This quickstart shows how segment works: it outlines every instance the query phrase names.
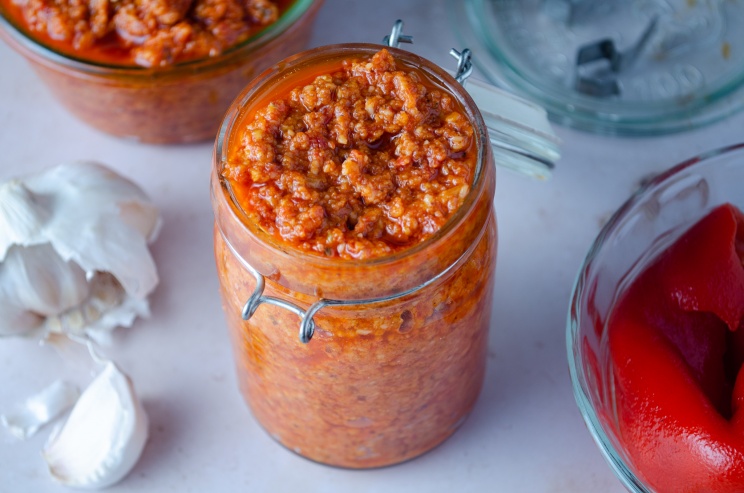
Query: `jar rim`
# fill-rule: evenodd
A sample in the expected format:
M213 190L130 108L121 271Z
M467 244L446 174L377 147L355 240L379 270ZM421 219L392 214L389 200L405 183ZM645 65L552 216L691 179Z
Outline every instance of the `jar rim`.
M8 15L0 4L0 35L6 33L10 38L45 62L55 63L79 71L99 75L142 76L150 77L172 75L191 72L208 67L218 66L237 56L244 55L246 51L253 51L283 33L297 21L314 5L319 6L323 0L295 0L275 22L258 31L247 39L229 48L215 57L202 57L177 63L163 67L146 67L135 65L119 65L93 61L58 50L38 40Z
M220 127L214 149L214 171L211 179L219 181L212 186L213 195L218 188L230 204L230 208L244 229L278 254L304 259L315 264L339 266L345 263L363 267L388 265L421 252L429 247L446 239L468 214L483 192L490 145L486 125L478 108L464 87L442 68L419 55L397 48L368 43L345 43L318 47L295 54L279 62L256 77L237 97L228 109ZM476 166L474 178L464 202L455 213L436 233L417 244L390 255L361 259L329 258L296 249L288 248L270 235L257 229L237 200L228 181L221 172L228 160L227 152L234 130L250 100L259 98L264 89L271 87L273 83L286 78L288 73L299 70L304 64L314 61L327 61L329 55L342 60L343 56L371 55L385 48L392 53L395 59L423 71L458 100L475 130Z

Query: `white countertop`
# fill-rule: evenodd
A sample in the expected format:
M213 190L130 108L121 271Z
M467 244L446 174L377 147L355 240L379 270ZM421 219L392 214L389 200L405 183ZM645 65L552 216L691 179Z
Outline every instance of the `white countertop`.
M552 179L542 183L499 169L496 202L500 238L488 372L482 395L472 415L454 436L430 453L402 465L371 471L338 470L302 459L275 443L256 423L238 394L230 345L218 294L212 251L212 216L208 192L212 144L167 147L143 145L117 140L83 125L61 108L22 58L0 43L0 180L69 160L90 159L106 163L143 186L161 210L165 224L153 250L162 281L151 299L152 316L129 329L117 329L117 347L107 352L131 375L151 420L151 436L140 461L125 480L107 491L113 492L386 492L526 492L617 493L624 491L589 436L574 401L566 363L565 324L568 300L576 272L599 227L647 174L657 172L700 152L744 139L744 113L700 130L659 138L637 139L604 138L560 127L556 130L564 142L563 156ZM412 50L450 68L449 48L458 47L441 0L367 1L327 0L318 20L312 45L357 41L378 42L397 17L406 20L406 32L416 36ZM0 340L0 412L61 376L84 386L91 377L63 360L51 349L26 340ZM21 443L0 429L0 493L64 491L50 479L40 454L48 429Z

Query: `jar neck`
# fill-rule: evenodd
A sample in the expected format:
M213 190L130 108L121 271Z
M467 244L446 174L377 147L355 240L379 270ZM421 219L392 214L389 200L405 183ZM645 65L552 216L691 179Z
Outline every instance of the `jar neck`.
M244 115L257 103L265 100L266 94L301 80L305 71L320 64L326 65L337 59L372 55L381 49L380 45L354 44L317 48L289 58L263 73L246 88L231 106L221 127L215 148L212 175L212 198L217 228L233 251L265 277L290 290L322 298L345 300L359 300L396 295L414 288L444 273L456 265L479 240L493 212L492 200L495 187L495 176L493 158L485 124L474 102L458 82L438 66L411 53L392 48L387 48L402 64L424 72L459 102L473 126L477 161L474 179L463 205L437 233L417 245L390 256L361 260L350 260L324 257L297 250L278 242L253 224L234 197L230 184L221 174L228 157L228 149L237 137L234 133Z

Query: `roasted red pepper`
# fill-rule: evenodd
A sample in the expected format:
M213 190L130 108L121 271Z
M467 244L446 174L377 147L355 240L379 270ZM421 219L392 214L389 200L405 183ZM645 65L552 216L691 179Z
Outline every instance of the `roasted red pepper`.
M635 470L647 484L659 492L744 493L744 398L744 322L744 215L732 205L724 205L716 208L686 232L651 263L629 286L614 309L609 321L608 332L618 435Z

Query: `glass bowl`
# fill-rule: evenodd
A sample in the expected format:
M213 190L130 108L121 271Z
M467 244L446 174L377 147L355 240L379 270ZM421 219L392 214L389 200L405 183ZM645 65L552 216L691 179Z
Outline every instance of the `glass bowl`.
M619 297L630 283L652 259L714 207L727 202L744 209L744 196L741 192L741 185L744 181L744 143L709 152L686 161L662 173L640 188L611 218L596 238L579 271L570 301L567 325L567 344L569 367L575 398L587 426L602 453L623 485L631 492L653 492L627 454L613 424L613 386L607 338L607 321Z
M741 2L678 0L610 1L548 0L448 0L449 17L461 42L473 50L475 63L487 78L496 84L545 107L553 121L583 130L612 135L653 135L688 130L717 121L744 107L744 51L731 48L744 44L744 30L738 28L744 19L744 6ZM601 47L602 55L591 61L578 64L578 51L588 47ZM619 70L607 66L613 52L626 59ZM653 22L654 26L643 44L638 44Z
M323 0L296 0L277 21L250 38L217 56L188 61L165 67L116 66L79 59L54 49L38 41L0 6L0 36L25 58L61 103L76 116L93 127L109 134L138 141L162 144L195 142L212 139L216 136L221 119L232 101L247 83L274 63L305 48L311 34L312 25Z

